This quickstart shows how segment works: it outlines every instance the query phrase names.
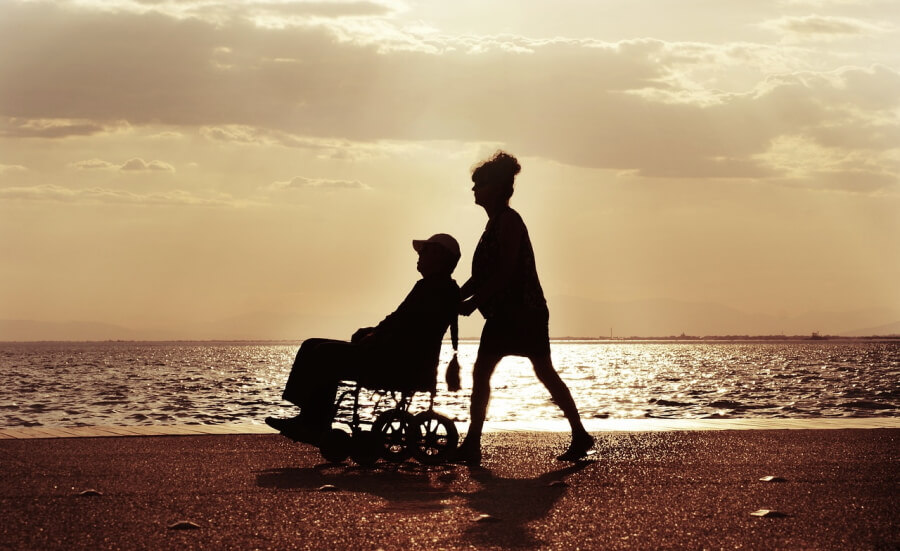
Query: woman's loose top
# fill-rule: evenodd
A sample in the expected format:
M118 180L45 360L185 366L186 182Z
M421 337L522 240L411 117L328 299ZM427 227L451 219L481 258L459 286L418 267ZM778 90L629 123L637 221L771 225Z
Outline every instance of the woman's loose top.
M533 248L524 222L519 214L511 208L507 207L490 218L473 255L472 277L479 310L486 319L498 317L515 317L532 315L547 316L547 305L537 273Z

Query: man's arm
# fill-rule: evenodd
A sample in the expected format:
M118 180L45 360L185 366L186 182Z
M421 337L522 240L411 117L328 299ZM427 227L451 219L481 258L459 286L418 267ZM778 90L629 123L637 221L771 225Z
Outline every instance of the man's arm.
M363 328L357 331L361 344L368 344L389 339L394 335L403 332L404 328L410 327L414 322L409 321L416 318L416 312L424 310L423 305L426 299L422 280L419 280L393 313L388 315L373 328Z

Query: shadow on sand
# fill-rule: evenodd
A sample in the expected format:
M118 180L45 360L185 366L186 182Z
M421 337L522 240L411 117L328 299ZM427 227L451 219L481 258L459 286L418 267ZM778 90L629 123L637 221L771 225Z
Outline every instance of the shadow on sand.
M530 478L509 478L497 476L488 468L448 465L427 467L411 462L399 464L379 463L376 468L363 468L341 464L324 464L309 468L273 469L257 473L257 486L284 489L330 489L327 484L342 492L366 493L384 499L387 503L383 512L410 515L448 511L462 507L472 510L464 516L461 539L478 547L501 544L505 546L525 548L546 546L550 543L534 539L529 526L532 522L547 519L557 502L568 490L567 477L596 463L592 461L583 461Z
M568 486L564 481L568 477L596 463L591 461L583 461L530 478L507 478L495 476L489 469L471 468L468 475L479 484L477 491L463 493L469 507L483 516L465 530L464 539L478 547L501 545L506 547L539 548L549 546L551 542L536 540L529 529L529 523L547 519L554 508L555 503L567 492Z
M343 464L324 463L310 468L290 468L269 470L257 473L257 485L261 487L285 489L323 489L327 484L342 492L364 493L382 498L389 503L388 510L407 509L411 512L427 510L431 511L447 508L442 502L454 496L451 486L459 480L457 470L450 466L439 466L425 467L416 463L409 462L400 464L380 463L374 468L365 468Z

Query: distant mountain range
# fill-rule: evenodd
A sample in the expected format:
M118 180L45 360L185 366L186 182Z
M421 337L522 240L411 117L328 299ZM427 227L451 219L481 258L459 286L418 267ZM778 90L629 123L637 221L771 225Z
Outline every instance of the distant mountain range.
M551 337L665 337L682 335L703 336L810 335L813 331L823 335L856 336L877 336L900 335L900 310L877 309L848 312L814 312L797 316L776 316L748 313L717 304L664 300L613 302L561 296L549 299L551 314ZM92 322L49 322L25 320L0 320L0 341L85 340L300 340L313 336L348 338L358 326L375 324L386 314L316 317L300 314L257 312L237 317L186 327L161 329L124 327L112 324ZM460 334L464 337L478 337L483 320L476 314L469 318L460 318Z

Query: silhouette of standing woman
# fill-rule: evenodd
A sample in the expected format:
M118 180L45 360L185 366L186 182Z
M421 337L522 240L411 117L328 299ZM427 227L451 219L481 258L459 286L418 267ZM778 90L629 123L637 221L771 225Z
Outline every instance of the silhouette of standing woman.
M520 215L508 205L514 190L514 180L521 168L516 158L501 151L477 167L472 174L475 203L483 207L488 215L488 222L474 253L471 278L462 286L460 313L467 316L477 308L485 319L474 369L469 428L465 440L457 451L456 461L477 465L481 459L480 441L490 395L490 379L498 363L505 356L524 356L530 360L538 378L544 385L571 425L572 441L567 451L557 458L562 461L573 461L584 457L595 442L584 428L571 393L552 365L548 331L549 313L536 270L534 253L526 227Z

